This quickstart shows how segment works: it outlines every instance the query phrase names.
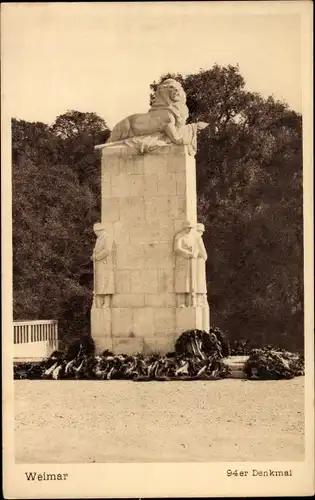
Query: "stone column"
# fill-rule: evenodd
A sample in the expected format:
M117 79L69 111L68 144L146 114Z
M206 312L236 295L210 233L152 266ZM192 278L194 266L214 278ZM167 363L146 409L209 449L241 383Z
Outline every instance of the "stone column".
M174 238L187 220L197 224L196 181L195 158L188 155L186 146L171 145L158 148L148 154L136 154L129 146L113 144L109 147L104 147L102 151L102 192L101 226L113 239L112 261L114 276L114 290L109 307L100 309L93 305L91 313L91 331L98 353L108 348L116 353L160 352L165 353L173 350L176 338L184 330L203 327L203 311L201 307L176 307Z

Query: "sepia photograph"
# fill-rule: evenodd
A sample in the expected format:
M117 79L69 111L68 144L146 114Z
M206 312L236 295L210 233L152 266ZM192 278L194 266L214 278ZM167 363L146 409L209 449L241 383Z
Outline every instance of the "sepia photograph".
M306 2L231 2L188 2L3 3L1 20L3 160L2 285L5 336L3 409L9 430L5 441L7 492L20 498L39 498L124 495L121 476L129 472L127 496L212 496L222 491L229 496L253 495L311 494L314 487L314 408L310 396L314 387L313 345L312 114L312 6ZM154 486L163 470L186 485L190 473L202 487ZM151 485L143 489L143 476Z

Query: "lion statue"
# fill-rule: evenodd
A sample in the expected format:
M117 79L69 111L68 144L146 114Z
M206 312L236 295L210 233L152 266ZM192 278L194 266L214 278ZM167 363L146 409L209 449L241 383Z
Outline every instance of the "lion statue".
M151 146L172 143L179 145L186 144L193 155L196 150L196 138L197 130L201 130L209 125L204 122L200 122L193 124L185 125L189 114L186 104L186 95L182 86L179 82L173 79L167 79L159 85L155 94L153 102L148 113L130 115L115 125L107 143L110 143L122 141L130 144L130 139L135 138L143 138L150 136L149 142Z

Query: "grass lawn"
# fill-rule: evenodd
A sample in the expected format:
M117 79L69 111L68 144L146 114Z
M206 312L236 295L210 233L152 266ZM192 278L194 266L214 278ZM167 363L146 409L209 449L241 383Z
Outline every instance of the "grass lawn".
M83 381L15 380L15 454L17 463L165 462L258 461L292 461L304 459L304 377L291 380L269 381L253 381L228 379L217 381L154 382L108 381Z

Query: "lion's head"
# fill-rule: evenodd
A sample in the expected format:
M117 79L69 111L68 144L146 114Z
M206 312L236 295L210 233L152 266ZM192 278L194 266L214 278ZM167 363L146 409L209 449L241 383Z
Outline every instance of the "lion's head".
M184 90L181 84L177 81L173 79L167 79L160 83L156 91L153 102L151 106L151 110L155 110L161 108L165 109L169 109L174 115L176 119L176 127L180 128L185 125L186 121L188 117L188 109L186 105L186 95Z

